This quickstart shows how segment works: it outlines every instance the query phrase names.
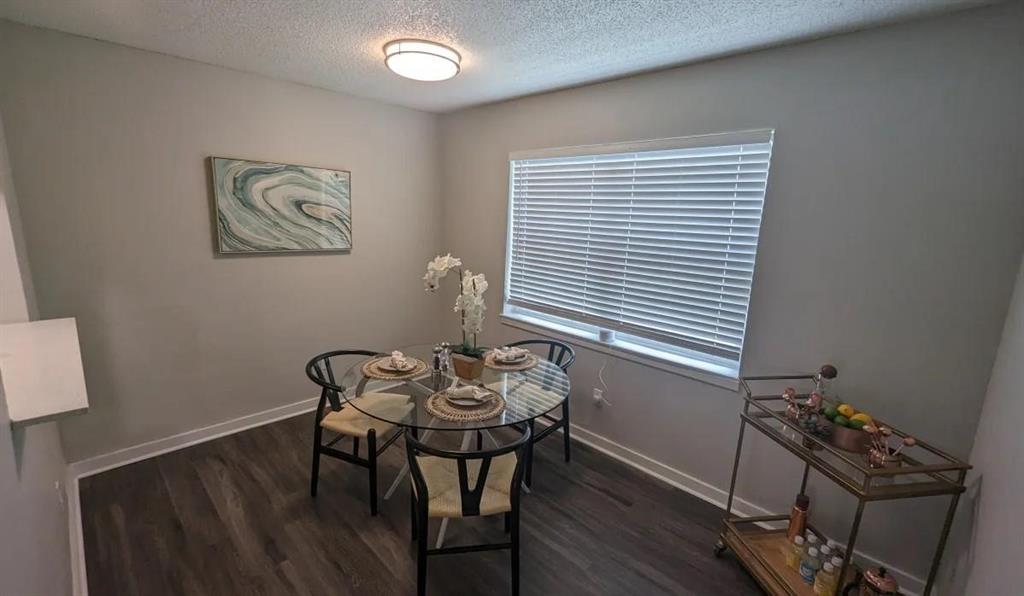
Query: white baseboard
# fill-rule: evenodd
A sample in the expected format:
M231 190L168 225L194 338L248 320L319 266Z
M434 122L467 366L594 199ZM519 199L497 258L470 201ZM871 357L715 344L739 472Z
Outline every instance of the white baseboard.
M695 477L657 461L641 453L574 424L571 424L572 438L602 453L681 490L724 509L728 496L728 491L720 489ZM734 497L733 512L745 517L750 516L771 515L771 512L739 497Z
M88 591L79 492L79 480L85 477L225 436L315 410L319 397L286 405L174 435L68 464L66 487L69 512L69 534L71 553L72 588L74 596L88 596Z
M571 424L571 438L608 456L679 489L724 509L728 496L728 492L629 448L574 424ZM883 566L898 579L903 594L916 596L923 591L925 583L923 579L879 560L860 551L856 551L856 556L874 566ZM734 497L732 512L745 517L750 516L771 515L775 513L739 497Z
M316 409L318 398L313 398L233 419L122 449L69 464L69 472L73 478L82 478L163 454L294 416Z

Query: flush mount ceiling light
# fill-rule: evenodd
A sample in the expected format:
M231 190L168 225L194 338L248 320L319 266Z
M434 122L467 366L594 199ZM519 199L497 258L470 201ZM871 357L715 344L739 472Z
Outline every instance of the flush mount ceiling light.
M436 43L422 40L402 39L389 42L384 46L385 62L389 69L400 76L420 81L440 81L450 79L460 72L461 55L449 47Z

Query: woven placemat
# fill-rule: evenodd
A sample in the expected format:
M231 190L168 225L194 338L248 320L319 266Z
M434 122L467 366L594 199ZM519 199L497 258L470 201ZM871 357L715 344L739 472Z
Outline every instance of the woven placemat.
M432 415L443 420L457 422L474 422L487 420L496 416L502 412L506 406L505 400L498 393L489 390L492 396L486 403L476 406L459 406L447 401L447 389L429 395L425 403L425 409Z
M384 369L380 367L381 363L390 361L390 356L385 356L370 360L362 365L362 372L365 377L374 379L385 380L399 380L412 378L426 372L427 368L426 363L421 360L407 356L408 360L414 361L414 367L408 371L402 372L397 372Z
M484 360L485 366L494 370L508 372L528 370L536 366L539 362L539 358L535 354L530 354L521 362L508 364L499 362L495 359L495 352L488 352L485 356Z

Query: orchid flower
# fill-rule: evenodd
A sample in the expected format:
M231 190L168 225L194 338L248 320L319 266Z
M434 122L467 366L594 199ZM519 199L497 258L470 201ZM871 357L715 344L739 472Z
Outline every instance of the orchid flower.
M429 292L435 292L439 286L440 279L444 278L451 269L461 267L462 263L460 258L453 257L450 253L444 256L437 256L427 264L427 270L423 278L425 290Z
M463 345L467 352L470 348L466 334L473 335L472 351L477 351L477 335L482 332L486 307L483 296L484 292L488 289L488 282L483 274L474 274L468 270L462 271L462 260L449 254L443 256L437 256L427 264L427 271L423 277L424 287L427 292L434 292L439 288L440 280L444 278L451 269L459 269L460 285L460 293L455 302L453 311L461 313L461 325L463 333Z

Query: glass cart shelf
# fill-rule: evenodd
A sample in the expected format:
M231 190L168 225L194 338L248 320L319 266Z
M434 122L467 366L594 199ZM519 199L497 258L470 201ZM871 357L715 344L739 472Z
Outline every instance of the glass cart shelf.
M815 375L746 376L740 381L744 392L744 403L723 528L715 553L719 554L728 546L769 594L795 595L809 593L809 586L802 584L792 570L781 567L778 555L785 543L785 530L764 528L783 523L789 518L785 515L754 517L733 517L732 508L744 433L748 425L805 462L800 492L805 492L810 469L815 470L857 498L858 505L846 546L846 553L853 553L864 507L867 502L945 495L952 497L924 592L925 596L930 593L960 495L965 490L964 481L970 465L919 439L914 447L914 454L924 460L902 453L903 466L875 469L868 466L866 455L844 450L808 432L785 415L786 403L780 390L773 394L755 394L751 386L771 383L806 384L814 382ZM845 579L853 577L852 556L848 556L839 575ZM875 423L891 428L895 437L902 438L909 435L879 419ZM797 398L807 399L805 392Z

